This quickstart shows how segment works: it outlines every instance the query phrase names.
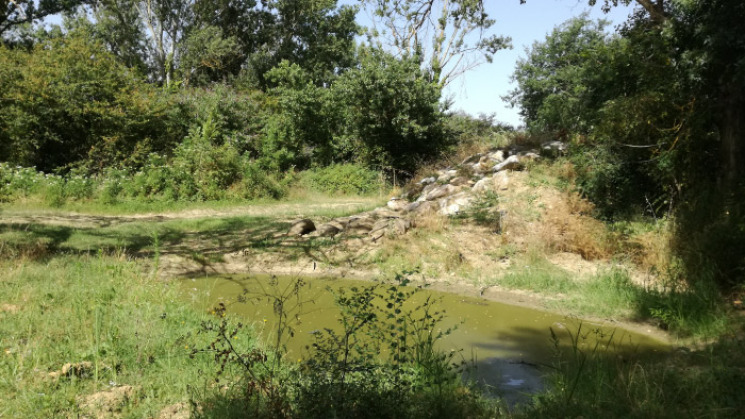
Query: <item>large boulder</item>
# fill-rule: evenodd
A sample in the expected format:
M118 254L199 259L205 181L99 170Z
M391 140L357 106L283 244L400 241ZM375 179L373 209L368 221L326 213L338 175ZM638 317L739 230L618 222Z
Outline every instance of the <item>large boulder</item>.
M475 199L474 195L464 192L444 198L439 201L440 210L440 214L447 216L451 216L456 215L464 211Z
M446 183L450 182L450 180L456 177L458 172L454 169L450 169L448 170L442 171L442 172L438 178L437 177L437 182L442 183Z
M396 199L395 197L390 199L386 205L390 210L397 211L402 211L411 203L405 199L397 198Z
M406 233L410 229L413 227L413 221L406 219L397 219L393 220L392 227L393 231L397 234L401 235Z
M447 184L445 185L441 185L429 191L426 195L422 195L426 201L431 201L439 199L453 194L457 192L458 188L451 185Z
M492 178L493 186L494 184L494 189L499 190L509 190L510 181L509 176L507 171L503 171L494 174Z
M517 155L512 155L502 162L494 166L493 172L499 172L505 170L522 170L524 167L520 159Z
M488 154L489 159L490 159L496 163L500 163L504 161L506 159L505 152L502 150L497 150Z
M480 179L474 186L473 185L472 191L476 193L478 193L486 191L493 187L493 178L487 177Z
M431 213L439 210L439 204L435 201L418 201L411 204L407 207L406 212L414 213L418 215Z
M450 182L450 185L458 187L459 186L468 186L472 183L471 182L468 178L461 176L453 178Z
M481 173L485 173L493 169L493 168L497 162L494 160L488 155L481 157L475 168L477 172Z
M346 228L346 231L353 234L368 234L372 230L375 225L375 220L369 217L358 217L352 218Z
M433 184L429 184L422 189L420 193L420 194L416 200L419 201L423 201L427 200L426 198L429 193L440 186L442 186L435 183L431 183Z
M308 234L316 230L315 225L312 220L308 219L302 219L294 222L290 228L287 234L289 236L300 236Z
M331 222L329 223L323 224L318 227L316 231L312 232L315 236L324 237L332 237L342 232L344 227L338 223Z

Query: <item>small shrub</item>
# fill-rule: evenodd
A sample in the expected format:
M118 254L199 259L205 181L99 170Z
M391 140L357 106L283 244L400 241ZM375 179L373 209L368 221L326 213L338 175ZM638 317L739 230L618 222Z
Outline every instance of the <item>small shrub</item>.
M478 195L475 201L464 211L455 216L456 219L468 219L473 220L476 224L487 227L492 231L500 234L502 230L501 213L498 208L499 201L499 197L496 192L491 191L487 191Z

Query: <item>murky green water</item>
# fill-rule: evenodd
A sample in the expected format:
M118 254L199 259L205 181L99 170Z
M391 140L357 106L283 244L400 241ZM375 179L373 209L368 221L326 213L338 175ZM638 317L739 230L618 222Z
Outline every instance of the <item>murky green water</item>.
M442 328L458 327L440 343L443 350L462 349L469 359L472 353L476 359L498 358L524 361L531 363L549 363L554 352L550 329L556 333L562 346L567 348L577 339L579 348L590 351L595 348L626 353L632 352L639 354L667 351L665 344L647 336L609 327L605 327L555 314L471 297L425 290L416 295L420 302L427 292L441 299L439 304L446 313ZM275 287L270 286L267 276L222 276L183 280L184 292L193 303L206 310L222 302L228 307L228 312L235 313L246 318L264 338L273 339L276 335L274 331L276 323L272 304L260 296L266 293L273 294L286 290L293 280L289 278L281 278ZM296 356L302 356L303 348L312 342L312 331L337 327L339 314L333 303L333 298L327 287L334 289L368 286L372 283L351 280L308 278L298 297L300 301L307 301L300 310L301 323L295 326L295 337L288 342L288 349ZM299 300L293 297L287 305L293 304ZM246 296L244 303L238 296Z
M527 395L540 391L544 387L543 376L547 370L538 366L554 363L557 349L551 338L552 329L559 339L559 350L570 351L574 343L587 354L593 351L609 351L615 355L631 355L646 356L669 351L669 346L650 337L611 327L606 327L551 313L454 294L425 290L416 294L413 300L420 303L429 295L439 299L439 305L445 312L445 319L440 325L443 330L457 325L455 330L440 342L440 350L461 350L465 360L476 366L470 378L480 383L487 393L500 397L511 405L526 401ZM276 320L272 303L261 295L288 294L294 279L279 277L274 286L268 276L235 276L184 279L182 283L184 295L194 304L205 310L210 310L221 302L226 306L228 312L238 314L250 322L265 341L272 342L276 339ZM336 279L307 278L297 298L290 298L285 305L291 308L298 301L314 301L303 304L300 310L301 324L294 325L295 337L288 342L289 356L301 358L307 353L304 348L313 342L313 331L338 327L339 310L335 307L332 294L327 288L336 289L371 286L371 282Z

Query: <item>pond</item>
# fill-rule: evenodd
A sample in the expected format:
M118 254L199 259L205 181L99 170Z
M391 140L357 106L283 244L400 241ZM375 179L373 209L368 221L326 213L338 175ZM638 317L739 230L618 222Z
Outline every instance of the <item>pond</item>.
M476 365L475 379L510 401L516 401L524 394L538 391L542 387L540 366L553 363L557 350L567 350L574 345L588 353L595 350L609 351L620 356L663 353L669 350L668 345L651 337L622 329L599 325L558 314L461 295L424 289L412 298L415 304L429 297L437 301L436 308L444 312L444 318L438 327L455 329L439 342L440 350L461 350L464 357ZM222 302L229 312L245 318L264 339L275 339L276 319L272 302L267 296L292 295L287 302L288 311L294 310L299 314L300 324L293 324L294 337L287 342L290 357L301 357L307 352L304 348L313 342L315 332L327 328L338 329L339 310L334 303L334 293L375 284L367 281L315 277L302 279L303 285L297 294L291 293L298 278L251 275L225 275L221 276L182 280L184 296L201 309L208 310ZM299 308L293 309L297 302L303 302ZM552 339L552 331L559 340Z

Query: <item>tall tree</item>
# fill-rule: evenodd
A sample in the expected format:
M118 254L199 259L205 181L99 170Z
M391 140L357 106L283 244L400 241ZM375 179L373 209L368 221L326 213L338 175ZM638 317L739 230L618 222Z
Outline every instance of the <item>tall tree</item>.
M375 21L370 36L391 46L401 57L418 57L424 62L431 79L442 87L469 70L485 62L490 62L496 52L510 46L510 38L488 33L496 21L489 17L485 10L483 0L362 0Z
M22 24L35 22L47 16L70 11L87 0L0 0L0 36L4 35L8 30Z

